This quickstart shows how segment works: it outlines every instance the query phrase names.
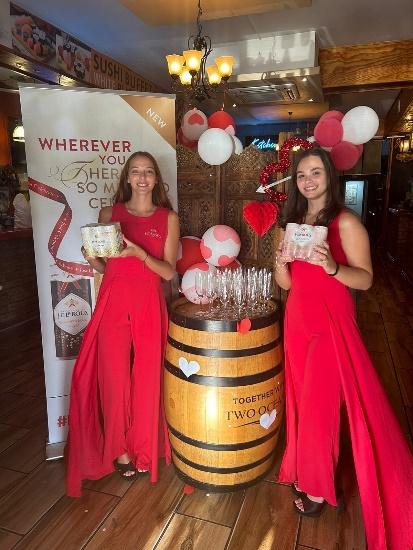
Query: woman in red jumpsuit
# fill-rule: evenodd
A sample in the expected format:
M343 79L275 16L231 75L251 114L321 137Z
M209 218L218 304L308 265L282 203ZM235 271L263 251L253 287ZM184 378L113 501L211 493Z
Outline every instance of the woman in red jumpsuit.
M81 496L82 479L98 479L117 469L125 479L132 480L141 472L150 472L151 482L158 481L158 457L163 456L169 464L171 455L162 403L162 365L167 333L167 312L160 279L170 280L174 277L179 235L178 216L172 210L156 160L148 152L136 152L130 156L122 171L113 207L105 207L100 211L99 222L119 221L126 245L120 256L106 260L98 258L86 258L94 269L104 274L95 311L86 331L73 373L72 380L69 416L69 434L66 452L67 464L67 495L75 497Z
M282 256L282 242L276 256L276 281L281 288L289 291L285 314L285 352L287 443L278 479L290 483L297 498L293 504L297 514L319 516L325 504L337 505L334 478L339 452L340 412L344 406L348 418L355 466L369 550L410 550L413 546L413 460L407 444L374 369L357 327L354 304L348 288L367 290L372 284L372 270L368 234L358 218L342 206L339 184L328 154L322 148L301 152L295 165L282 223L302 223L328 226L328 240L317 248L317 259L311 262L295 261L288 263L288 258Z

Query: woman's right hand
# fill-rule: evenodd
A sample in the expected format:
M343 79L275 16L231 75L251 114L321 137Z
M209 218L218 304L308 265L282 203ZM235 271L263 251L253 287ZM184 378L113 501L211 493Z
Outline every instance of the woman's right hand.
M83 245L81 248L81 250L82 254L85 260L89 263L94 260L97 258L93 256L88 256L84 247Z

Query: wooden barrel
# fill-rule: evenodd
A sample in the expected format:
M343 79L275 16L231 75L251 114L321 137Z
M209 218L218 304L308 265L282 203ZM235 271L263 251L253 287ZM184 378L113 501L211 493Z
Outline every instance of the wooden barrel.
M284 382L282 348L279 325L279 311L274 303L270 312L251 319L251 329L243 334L237 331L237 320L206 320L195 316L200 307L188 302L184 298L176 301L171 309L165 364L164 390L166 415L172 449L173 460L178 476L188 484L213 492L233 491L247 487L264 477L273 464L274 454L284 410Z

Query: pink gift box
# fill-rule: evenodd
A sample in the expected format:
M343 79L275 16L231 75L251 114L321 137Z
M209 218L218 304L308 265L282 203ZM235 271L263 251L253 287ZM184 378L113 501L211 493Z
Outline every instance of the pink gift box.
M282 255L291 261L297 259L305 261L316 258L313 257L313 250L314 246L318 245L327 239L328 228L324 226L314 226L306 224L287 223L282 252Z

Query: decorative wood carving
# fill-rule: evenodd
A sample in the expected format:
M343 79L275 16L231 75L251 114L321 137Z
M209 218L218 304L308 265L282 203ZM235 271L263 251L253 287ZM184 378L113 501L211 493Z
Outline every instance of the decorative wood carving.
M207 164L199 157L198 153L191 150L183 146L177 145L178 191L178 198L181 233L183 236L187 235L200 236L210 227L219 223L219 219L220 203L219 199L220 187L220 176L219 167L211 166Z
M242 244L239 260L244 264L252 264L272 267L273 259L273 229L261 239L248 227L242 215L244 205L251 201L267 200L265 195L255 193L259 183L259 176L261 169L269 163L277 161L277 154L273 152L263 152L251 146L246 148L240 155L233 155L225 164L215 167L204 163L197 153L186 148L178 145L177 150L178 176L178 193L179 213L182 235L192 235L201 237L206 230L213 225L222 223L231 226L239 233Z

